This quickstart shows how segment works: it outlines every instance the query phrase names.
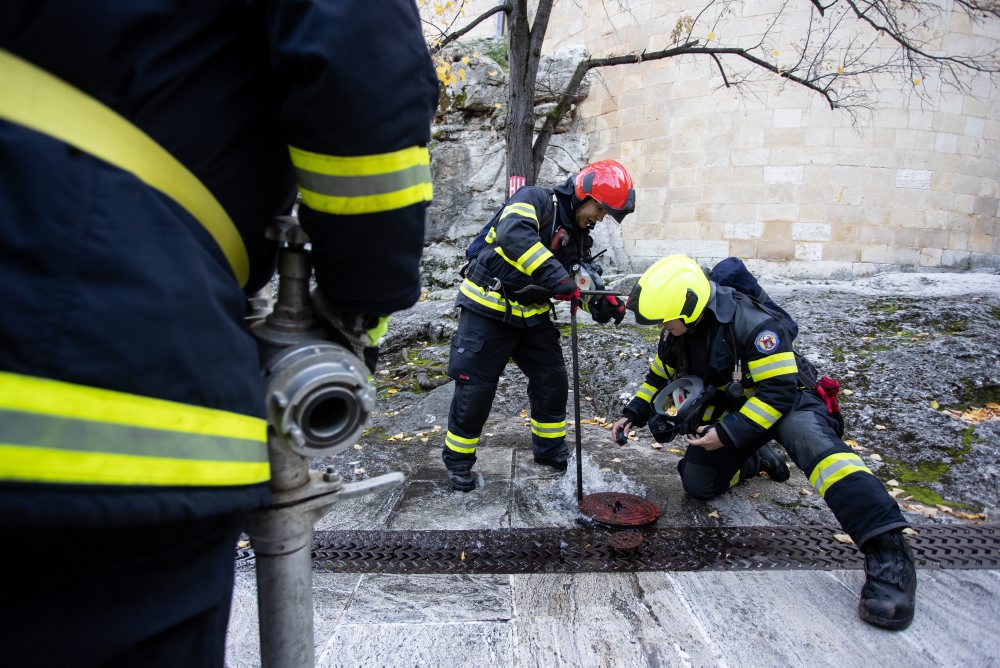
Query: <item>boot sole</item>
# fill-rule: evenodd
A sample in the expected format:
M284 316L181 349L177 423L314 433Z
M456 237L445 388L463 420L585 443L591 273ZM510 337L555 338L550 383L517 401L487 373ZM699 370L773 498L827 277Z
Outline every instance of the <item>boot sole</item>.
M909 618L903 619L890 619L878 617L870 614L859 604L859 617L865 622L874 626L896 631L905 629L912 623L913 619L912 614Z

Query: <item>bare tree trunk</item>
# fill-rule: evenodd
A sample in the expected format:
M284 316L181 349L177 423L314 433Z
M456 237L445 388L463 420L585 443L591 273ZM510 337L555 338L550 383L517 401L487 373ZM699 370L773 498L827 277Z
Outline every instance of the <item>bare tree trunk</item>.
M535 183L540 165L533 160L532 142L535 118L534 111L534 95L542 44L551 12L552 0L539 0L533 23L530 27L526 0L514 0L509 17L509 41L508 45L509 87L508 115L505 132L508 183L510 176L517 175L525 176L528 186Z

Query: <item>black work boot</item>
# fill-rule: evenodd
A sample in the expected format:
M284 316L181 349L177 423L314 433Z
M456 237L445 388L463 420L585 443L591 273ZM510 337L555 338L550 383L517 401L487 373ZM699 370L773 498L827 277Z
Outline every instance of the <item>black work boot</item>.
M453 490L464 492L469 492L475 489L476 483L471 470L460 470L456 471L448 470L449 481Z
M568 467L568 458L565 452L554 456L545 458L534 455L533 459L536 464L547 466L558 472L565 472Z
M894 529L871 538L862 545L861 549L865 556L866 581L861 591L859 606L859 615L863 621L873 625L893 630L902 630L909 626L914 616L916 583L916 572L913 555L900 529Z
M756 453L759 458L759 466L758 473L762 472L766 473L768 478L777 482L783 482L789 479L790 475L789 469L780 454L768 445L763 445Z

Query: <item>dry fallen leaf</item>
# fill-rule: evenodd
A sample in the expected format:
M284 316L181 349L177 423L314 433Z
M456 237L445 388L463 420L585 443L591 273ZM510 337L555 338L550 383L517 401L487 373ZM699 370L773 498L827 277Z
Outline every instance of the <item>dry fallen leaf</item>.
M461 561L465 561L466 559L466 554L464 550L461 552L460 559Z
M250 544L248 540L241 540L237 543L237 547L241 548L245 548L249 546L249 544Z
M886 485L894 487L898 487L900 485L899 481L895 480L896 479L892 479L888 481L887 480Z
M602 472L611 472L612 470L611 468L607 467L603 467L599 470Z
M801 496L811 496L813 493L812 489L806 488L800 488L799 492Z
M658 450L662 449L663 446L659 443L654 441L651 445L652 449Z
M391 395L399 392L398 388L391 387L387 389L387 394Z
M357 468L354 470L354 474L360 476L360 475L364 475L367 471L363 468Z
M684 454L682 450L678 448L669 448L670 452L678 455L682 455Z
M491 437L495 435L495 433L493 432L488 432L484 434L484 436Z
M852 390L848 389L843 389L842 392L844 395L849 396L853 395L854 392Z
M902 529L902 533L906 535L910 535L917 536L920 534L917 531L909 527L905 527L907 528Z
M353 449L360 450L364 447L363 446L357 443L353 445Z
M755 499L761 496L759 492L756 493L754 493L750 494L750 497Z
M527 410L522 410L519 414L520 417L527 417Z
M618 463L621 461L619 457L618 459L617 457L610 460L614 463Z
M899 496L905 493L905 490L901 488L896 488L888 491L889 495L894 499Z
M874 461L882 461L882 456L876 453L871 453L870 458Z
M935 409L936 410L940 408L940 405L938 401L934 400L933 399L930 403L931 408Z
M886 430L886 428L885 426L880 424L876 424L875 427L875 429L880 431L882 430Z
M710 512L706 515L710 518L716 519L720 519L720 514L718 510L714 510Z
M435 425L432 431L437 432L441 431L442 427L439 425Z
M854 542L849 535L842 533L834 533L834 539L841 543L854 545Z

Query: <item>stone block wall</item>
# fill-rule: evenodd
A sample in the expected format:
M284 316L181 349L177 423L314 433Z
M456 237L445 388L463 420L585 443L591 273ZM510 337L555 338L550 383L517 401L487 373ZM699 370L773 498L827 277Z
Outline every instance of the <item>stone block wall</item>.
M819 95L761 71L748 96L729 90L709 58L688 56L598 70L599 79L578 111L591 144L591 160L614 157L629 168L637 184L637 210L622 226L623 247L631 270L640 271L664 254L687 253L706 264L731 254L743 257L760 271L811 277L853 277L891 268L965 268L1000 265L1000 89L987 79L969 79L970 94L936 90L936 81L921 82L932 102L921 101L915 88L887 79L881 86L874 113L853 124L849 113L831 110ZM677 18L702 6L662 0L631 0L623 4L600 0L555 3L544 52L581 45L596 57L667 48ZM1000 22L977 27L956 16L938 42L993 48L1000 46ZM767 0L737 4L741 15L725 23L726 30L758 31L775 9ZM810 14L805 10L789 16L783 28L770 36L775 52L792 54L790 40ZM493 2L472 2L468 15L475 16Z

